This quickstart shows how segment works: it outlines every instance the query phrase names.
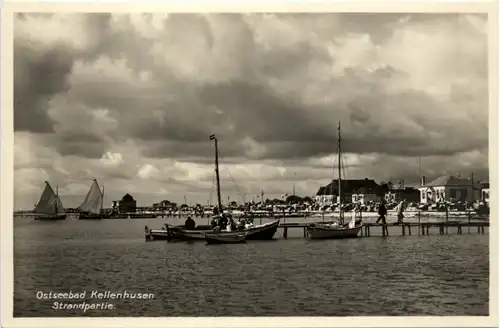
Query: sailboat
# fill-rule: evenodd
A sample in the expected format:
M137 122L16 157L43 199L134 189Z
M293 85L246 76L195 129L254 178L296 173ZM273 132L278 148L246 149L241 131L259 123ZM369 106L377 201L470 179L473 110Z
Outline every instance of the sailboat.
M237 243L244 242L247 240L272 240L277 230L280 221L279 219L266 224L252 226L234 231L214 231L205 233L205 240L209 243ZM223 209L221 201L219 171L218 152L217 139L214 134L210 136L210 140L214 140L215 152L215 170L216 176L217 196L219 213L223 213Z
M363 226L361 222L357 223L354 214L349 223L344 223L344 215L342 206L343 200L341 187L342 167L341 155L342 149L341 144L340 123L339 121L338 128L338 185L339 207L339 222L319 223L312 223L306 227L306 232L309 239L323 239L346 238L350 238L357 237Z
M103 207L104 189L104 185L102 193L96 179L94 179L92 184L82 204L78 207L79 213L78 219L83 220L99 220L105 217L102 211Z
M279 219L269 223L253 226L232 232L226 231L214 231L212 226L198 226L193 229L188 229L184 226L173 226L165 225L166 229L151 229L146 232L146 240L171 240L175 239L192 240L205 240L211 243L223 243L242 242L245 240L272 240L278 228L280 220ZM215 145L215 167L217 191L218 209L218 213L223 213L223 208L221 199L219 171L218 148L216 135L212 134L209 140L213 140Z
M37 214L34 219L37 220L46 220L50 221L59 220L65 220L67 216L61 201L58 195L58 187L56 187L56 193L52 188L49 183L50 182L45 181L45 187L40 198L33 211L33 212Z

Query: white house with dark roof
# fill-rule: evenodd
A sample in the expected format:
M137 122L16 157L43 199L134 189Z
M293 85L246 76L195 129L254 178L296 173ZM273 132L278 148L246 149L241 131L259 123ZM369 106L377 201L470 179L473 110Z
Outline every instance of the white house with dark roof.
M481 182L480 185L481 192L481 196L480 200L481 200L489 204L490 197L490 193L489 182Z
M427 184L425 177L422 177L422 185L418 188L420 192L420 203L434 203L442 201L457 202L466 202L471 203L480 198L480 187L476 184L475 186L470 178L461 178L449 175L445 175L438 178Z

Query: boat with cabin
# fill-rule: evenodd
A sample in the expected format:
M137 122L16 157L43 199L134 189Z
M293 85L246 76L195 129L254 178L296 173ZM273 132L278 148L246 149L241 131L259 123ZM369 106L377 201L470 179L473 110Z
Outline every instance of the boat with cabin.
M338 127L338 189L339 215L337 221L312 223L306 227L306 234L309 239L330 239L353 238L357 237L363 226L362 222L356 220L356 211L354 212L350 222L346 223L344 221L344 212L342 198L342 190L341 186L342 178L342 159L341 155L342 153L341 138L340 121ZM332 184L333 186L333 179Z
M38 202L33 210L35 214L34 220L50 221L65 220L67 216L65 210L61 201L58 195L58 186L56 186L56 191L55 193L48 181L45 181L45 187Z

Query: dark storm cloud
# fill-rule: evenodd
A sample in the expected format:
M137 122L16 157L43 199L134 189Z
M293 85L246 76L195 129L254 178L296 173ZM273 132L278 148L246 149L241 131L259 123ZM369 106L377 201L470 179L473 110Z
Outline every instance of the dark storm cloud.
M337 124L341 120L344 151L355 157L353 171L356 176L384 177L391 175L409 179L418 175L415 156L432 157L421 171L431 176L451 171L468 170L487 171L488 115L486 24L484 17L463 15L377 14L207 14L134 15L108 14L56 15L23 15L16 18L15 57L15 130L22 145L44 146L43 161L55 158L54 170L44 166L46 173L28 169L40 156L33 150L18 153L18 179L33 187L42 173L62 182L66 173L74 179L107 178L110 192L132 188L140 195L169 195L180 192L188 194L197 186L196 179L208 180L213 170L214 148L208 136L214 132L218 137L221 160L224 164L258 163L264 166L239 167L236 174L248 184L248 190L263 188L276 191L293 180L305 181L304 191L317 188L318 181L331 178L330 164L311 163L319 157L336 154ZM43 135L23 134L19 131L47 132ZM87 168L88 172L78 172L76 163ZM299 177L290 174L291 169L300 171ZM270 181L280 181L278 188Z
M329 142L336 139L336 121L351 118L343 133L353 152L410 153L416 149L425 153L426 144L430 155L440 151L432 146L443 141L443 130L427 139L417 127L409 128L407 122L395 121L392 128L385 126L385 116L418 112L425 108L428 113L439 109L440 104L424 93L402 92L388 95L382 84L387 80L409 76L406 72L387 66L369 73L355 68L345 68L343 76L330 79L331 94L345 94L345 97L322 107L302 102L300 89L291 92L278 92L256 75L257 71L273 78L286 80L292 74L307 76L311 64L335 65L336 57L305 39L288 48L280 47L263 50L256 45L256 35L239 15L218 15L210 16L174 14L160 23L166 32L162 39L170 45L184 45L199 41L208 52L214 47L213 22L217 21L240 26L245 36L240 43L246 50L242 54L243 72L254 72L231 80L216 82L204 82L187 81L176 75L176 67L152 72L153 80L167 82L164 88L147 89L103 77L96 81L73 80L70 95L91 107L101 107L113 110L113 117L119 120L119 129L109 132L114 139L138 138L147 141L162 140L166 143L179 142L178 146L167 145L145 149L145 154L159 157L180 154L187 156L207 153L205 147L182 146L182 143L204 142L208 134L217 133L222 140L231 140L226 152L239 156L246 154L240 142L248 136L265 148L253 158L296 158L325 155L330 149ZM147 51L135 51L136 47L150 47L154 43L135 28L133 38L128 38L127 30L111 30L110 15L89 15L85 18L91 37L101 32L98 41L90 43L89 49L79 53L80 58L87 56L83 63L91 63L91 55L98 49L113 62L123 57L127 66L137 69L154 68L147 64L154 62ZM276 17L288 17L293 24L311 28L316 21L322 22L315 32L321 36L333 26L342 26L346 31L364 33L378 26L389 28L405 17L397 14L300 15L281 15ZM51 83L39 87L33 80L31 88L15 88L32 94L50 95L67 89L67 74L71 71L72 57L68 53L61 59L52 57L65 52L54 51L43 56L57 64L43 62L37 64L43 68L38 76L43 76L43 69L52 73ZM417 114L411 117L412 122L428 132L448 129L446 120L433 120ZM451 154L478 146L477 141L457 140L449 143L442 152ZM86 145L83 139L79 144L68 138L66 147L62 144L67 139L61 139L61 153L74 154ZM51 126L46 115L40 118L37 127ZM83 152L97 156L98 150L105 148L103 144ZM32 114L23 109L15 111L19 116ZM182 30L190 36L180 35L177 30ZM391 33L385 31L379 32L389 37ZM46 112L38 109L39 116ZM133 25L133 20L123 21ZM400 112L392 115L392 109ZM24 106L31 109L39 106ZM26 67L36 64L28 62ZM389 110L388 106L397 107Z
M48 103L53 96L58 93L63 92L69 88L68 79L73 63L73 57L65 48L53 49L47 52L35 52L32 48L24 46L22 42L14 42L14 131L26 131L46 133L53 132L53 123L47 113L48 107Z
M56 147L59 153L64 156L68 155L72 155L81 156L87 158L100 158L106 149L102 144L97 144L86 141L75 141L71 142L60 142Z
M50 145L56 149L60 155L67 156L73 155L76 156L81 156L87 158L100 158L107 148L106 142L102 137L88 133L69 132L69 133L54 135L46 139L50 142Z
M232 135L241 138L248 136L259 142L272 142L317 140L320 135L316 131L318 127L315 123L313 115L307 116L307 108L303 107L292 99L284 97L261 85L249 84L243 81L231 81L226 83L206 86L200 93L201 102L219 109L226 115L228 122L234 125L234 131Z
M93 60L100 49L100 36L105 36L111 14L93 14L84 16L88 23L86 32L92 35L92 45L82 51L77 51L64 42L57 42L49 47L36 39L14 37L14 131L28 131L38 133L54 133L54 122L48 115L49 103L53 96L67 92L71 87L69 80L75 59ZM50 20L53 14L37 13L20 13L15 16L14 27L16 33L20 22L25 22L28 18ZM47 33L57 33L57 31L47 31ZM76 34L74 38L80 38Z
M318 108L301 104L291 97L280 95L260 85L254 85L239 81L207 85L192 97L199 97L199 104L204 104L204 108L175 106L169 108L168 113L185 113L187 108L198 116L183 120L181 115L162 124L152 118L149 125L136 124L142 129L136 136L144 140L165 140L164 144L145 148L145 156L168 157L174 154L181 156L211 156L211 147L193 144L194 140L204 142L209 133L217 133L220 140L226 141L225 151L232 156L245 156L246 149L240 144L245 137L250 137L265 149L253 159L295 159L326 155L333 152L337 136L336 120L344 121L342 133L345 150L355 153L369 153L398 154L402 156L423 155L450 155L483 147L487 142L487 130L477 130L477 124L463 125L452 116L440 115L443 106L450 106L435 100L424 92L408 91L389 94L378 85L381 79L402 73L390 68L375 71L371 80L352 75L332 83L366 85L347 103L332 103L330 108ZM468 131L475 136L471 137L456 131ZM217 108L221 114L215 114L211 108ZM343 120L348 112L348 121ZM178 146L173 141L179 142Z

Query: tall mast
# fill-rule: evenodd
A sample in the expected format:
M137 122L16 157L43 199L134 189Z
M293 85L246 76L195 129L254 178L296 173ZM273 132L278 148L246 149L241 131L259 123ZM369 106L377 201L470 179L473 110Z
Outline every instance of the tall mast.
M339 214L341 223L343 224L342 202L341 183L341 141L340 126L340 122L339 120L338 127L338 185L339 205Z
M101 212L103 212L104 198L104 185L102 185L102 189L101 200Z
M474 202L475 202L475 187L474 176L474 172L472 172L471 175L471 184L472 190L471 201Z
M218 157L218 148L217 139L214 133L210 136L210 140L214 140L215 150L215 169L216 175L217 195L219 211L221 214L222 212L222 206L220 188L219 166Z
M56 196L55 209L55 213L57 216L58 210L57 203L58 203L57 201L59 197L58 196L58 185L56 185Z
M422 177L421 176L421 158L422 157L418 156L418 177L421 182Z

